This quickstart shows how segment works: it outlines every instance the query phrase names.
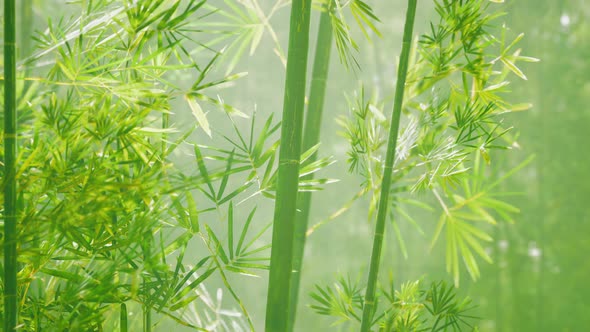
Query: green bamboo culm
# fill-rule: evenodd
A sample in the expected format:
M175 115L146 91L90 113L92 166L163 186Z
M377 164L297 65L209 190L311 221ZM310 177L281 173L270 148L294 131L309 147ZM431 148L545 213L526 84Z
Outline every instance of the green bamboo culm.
M120 331L123 332L127 332L128 330L128 315L127 308L125 303L121 303L120 310Z
M306 82L307 59L308 55L311 0L293 0L291 6L289 44L287 59L286 78L281 133L281 142L279 156L279 164L274 215L271 256L265 327L267 332L281 332L286 331L289 324L290 304L290 288L292 273L293 236L296 217L297 198L299 178L299 168Z
M16 97L16 17L15 0L4 0L4 7L4 134L4 163L5 175L3 180L4 194L4 286L4 331L15 331L18 319L17 296L17 241L16 237L17 205L16 160L17 152Z
M152 328L151 315L151 306L147 304L147 303L149 296L149 292L146 280L145 276L142 282L144 289L144 299L145 303L142 305L143 321L143 332L150 332L152 331L151 326ZM146 259L145 257L144 255L144 259Z
M375 228L368 280L364 303L361 325L361 332L369 332L372 325L373 317L376 306L375 299L375 295L384 236L385 223L387 215L392 174L395 159L398 134L403 102L404 91L411 45L415 15L417 4L417 0L408 0L408 5L403 36L402 49L397 74L397 79L395 97L388 141L387 150L380 195L379 199L377 217Z
M316 45L310 90L309 101L305 121L305 127L302 145L302 151L306 151L319 143L322 118L326 87L330 62L330 57L332 45L332 35L331 12L334 0L330 0L323 9L320 15L318 35ZM291 286L291 291L290 318L288 331L292 331L294 327L298 301L301 273L303 261L305 243L311 204L311 192L301 192L298 197L297 204L297 216L294 233L293 254L293 264ZM317 160L317 151L307 160L308 164ZM306 176L303 180L308 180L313 178L313 173Z

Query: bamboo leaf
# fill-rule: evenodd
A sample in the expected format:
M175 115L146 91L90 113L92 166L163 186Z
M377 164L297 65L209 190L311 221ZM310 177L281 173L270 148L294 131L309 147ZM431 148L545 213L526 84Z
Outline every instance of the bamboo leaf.
M188 242L192 237L192 234L188 233L183 233L183 234L179 236L169 244L166 247L163 251L164 253L163 257L165 257L169 255L178 249L181 248L185 247Z
M193 115L197 121L198 123L208 136L211 137L211 131L208 120L207 120L206 116L198 102L192 97L188 95L185 95L185 99L189 105Z
M229 155L227 159L227 163L225 171L225 175L223 177L218 190L216 199L219 201L222 198L229 179L232 164L235 151L235 149L233 149Z
M206 230L210 240L213 244L213 248L212 248L220 257L224 264L229 264L229 260L227 255L221 243L215 234L210 228L208 225L205 225Z
M253 35L252 41L250 47L250 56L254 55L255 51L260 43L261 40L264 33L265 27L262 25L260 25L255 28Z
M432 241L431 240L430 250L432 250L438 239L446 223L447 219L447 215L443 213L440 217L435 230Z
M168 310L173 311L175 311L185 307L196 300L200 297L198 294L194 294L179 301L175 303L174 303L168 307Z
M521 33L506 47L505 48L503 51L504 54L518 43L524 37L524 33ZM518 53L520 52L518 51L517 51Z
M77 283L82 283L85 279L85 278L78 274L70 272L64 270L60 270L48 268L42 268L41 271L42 272L51 276L52 276L67 280Z
M203 177L205 183L208 187L210 191L210 196L212 200L215 200L216 195L214 189L212 185L212 182L203 159L200 148L197 146L199 145L193 144L195 156L197 163L198 167L202 177Z
M522 56L518 55L517 57L516 55L516 60L527 62L531 62L535 63L536 62L540 62L541 60L537 58L526 56Z
M230 255L230 260L232 260L233 262L234 256L234 245L233 247L234 236L233 232L234 228L233 207L233 202L230 202L228 210L228 251Z
M230 193L217 202L218 205L221 205L229 201L241 193L245 191L255 183L251 181L250 181L248 182L247 182Z
M235 252L237 256L241 256L243 254L242 250L242 246L246 237L249 228L252 220L256 211L256 207L254 207L248 216L245 224L242 230L239 241L238 242L237 247Z
M209 269L195 280L191 282L186 286L181 289L177 294L174 301L172 301L176 303L179 302L181 298L188 294L192 291L203 282L212 274L216 271L217 267L214 267Z
M499 90L504 87L510 84L510 82L506 81L502 81L504 82L499 82L501 83L491 85L485 88L483 91L492 91Z
M396 237L398 243L403 256L406 260L408 258L408 254L406 244L405 246L405 241L401 233L397 224L394 221L393 226Z
M237 267L234 265L229 265L225 267L228 271L229 271L247 276L254 277L259 277L259 276L253 273L249 272L245 269Z
M177 285L174 289L174 293L177 294L180 292L183 287L190 279L195 274L197 270L204 266L211 258L211 256L207 256L199 261L190 271L185 274L183 278Z
M197 209L196 202L190 191L187 191L186 194L187 200L188 212L190 223L190 229L193 234L199 232L200 230L199 218L198 214L199 214Z
M523 72L510 60L504 57L503 57L500 59L505 66L511 71L518 76L524 80L527 80L527 78Z

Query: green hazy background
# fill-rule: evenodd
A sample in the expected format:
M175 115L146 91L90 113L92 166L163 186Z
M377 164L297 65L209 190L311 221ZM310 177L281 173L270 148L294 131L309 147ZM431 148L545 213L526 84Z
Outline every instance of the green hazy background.
M495 230L495 241L488 248L494 259L494 265L482 264L482 278L472 283L466 274L462 275L460 293L472 297L478 306L474 314L483 317L479 327L481 332L588 331L590 324L590 211L590 147L590 60L590 2L582 0L507 0L501 7L509 14L501 19L512 29L513 37L524 31L525 37L520 44L524 55L540 58L542 62L522 64L529 81L513 77L511 101L534 103L532 110L510 115L508 119L518 133L520 147L493 159L496 169L504 169L518 164L531 155L535 155L534 161L507 182L503 190L523 193L510 202L522 209L514 225L502 224ZM342 181L314 194L310 224L329 216L358 191L359 179L346 173L346 142L335 133L340 130L333 119L348 112L342 92L352 93L362 79L365 89L387 97L393 93L396 58L399 54L406 1L387 1L367 0L380 18L383 38L373 38L373 43L361 42L362 34L355 34L361 48L358 57L362 69L356 74L347 73L340 64L334 49L326 100L321 155L333 154L339 162L324 172ZM366 204L359 202L340 218L322 227L309 238L303 273L301 302L310 303L309 293L315 283L330 284L340 273L364 280L369 257L373 225L366 222ZM273 52L271 38L266 34L255 55L241 60L234 71L248 71L249 75L235 86L219 92L225 101L249 113L256 107L260 119L273 112L279 117L282 106L284 75L283 66ZM428 248L436 219L433 215L418 219L427 234L422 238L410 227L402 227L408 246L409 258L403 258L390 233L383 258L388 267L383 272L393 269L396 284L427 274L429 279L451 279L444 271L444 246L440 243L430 252ZM256 324L262 331L267 281L264 277L256 279L232 278L232 282L242 282L238 289ZM47 18L76 13L76 7L60 6L66 1L34 1L34 28L43 29ZM326 318L314 314L310 309L299 307L297 331L337 331ZM429 22L437 20L430 1L421 0L418 4L416 35L425 32ZM271 20L286 51L289 12L284 8ZM210 123L220 131L231 131L223 116L210 113ZM267 221L272 214L272 203L265 202L260 216ZM314 47L318 16L316 11L312 17L312 43ZM203 135L192 138L213 145L220 141L218 135L211 140ZM189 111L179 115L173 122L191 121ZM261 5L268 10L275 1L260 0ZM236 306L227 298L226 306ZM210 0L214 5L223 0ZM386 109L390 114L391 102Z

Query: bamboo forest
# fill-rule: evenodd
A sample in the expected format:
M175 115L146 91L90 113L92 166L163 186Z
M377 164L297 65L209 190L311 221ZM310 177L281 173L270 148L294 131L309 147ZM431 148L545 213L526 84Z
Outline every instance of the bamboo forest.
M590 248L590 161L584 142L590 138L590 2L580 0L3 0L2 10L0 193L0 324L2 331L135 332L179 331L357 332L577 332L590 330L590 261L584 257Z

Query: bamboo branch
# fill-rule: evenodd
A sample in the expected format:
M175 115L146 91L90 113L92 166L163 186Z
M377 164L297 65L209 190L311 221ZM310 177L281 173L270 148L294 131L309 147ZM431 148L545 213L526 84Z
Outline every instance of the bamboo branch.
M395 158L398 134L403 102L405 84L408 67L408 63L415 15L417 4L417 0L408 0L408 6L404 30L402 48L398 69L398 77L396 85L396 91L388 142L387 150L380 196L378 206L378 210L370 264L368 283L365 296L362 320L361 323L361 332L369 332L373 322L373 317L376 306L375 299L375 295L384 236L385 223L387 216L387 211L389 203L389 195L391 184L392 174Z

